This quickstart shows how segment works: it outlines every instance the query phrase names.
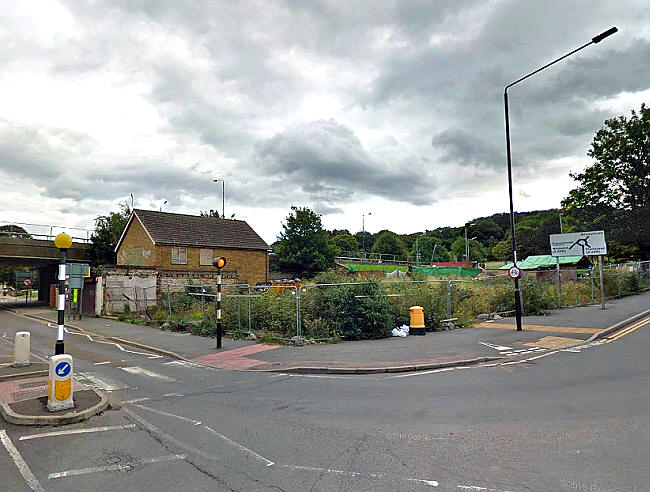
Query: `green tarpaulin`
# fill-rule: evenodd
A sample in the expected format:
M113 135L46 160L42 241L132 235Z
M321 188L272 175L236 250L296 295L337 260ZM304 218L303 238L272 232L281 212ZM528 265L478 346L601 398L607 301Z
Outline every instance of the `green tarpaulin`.
M412 271L429 276L450 276L471 277L475 277L481 273L481 269L476 268L458 267L446 267L442 266L438 267L430 267L412 267Z

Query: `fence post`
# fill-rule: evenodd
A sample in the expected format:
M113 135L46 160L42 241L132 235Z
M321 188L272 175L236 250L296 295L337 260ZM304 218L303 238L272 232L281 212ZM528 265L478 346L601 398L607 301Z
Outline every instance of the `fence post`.
M451 279L446 282L448 283L447 288L447 318L451 318L452 307L451 304Z
M617 286L617 290L618 296L621 296L621 278L619 266L617 263L616 268Z
M249 332L252 332L251 309L251 297L252 295L251 288L250 284L247 284L248 288L248 318Z
M205 288L201 285L201 300L202 320L203 324L205 321L205 295L204 297L205 292Z
M600 286L601 308L601 309L605 310L605 300L604 289L603 272L602 255L599 255L599 264Z
M240 300L238 292L237 293L237 298L236 296L237 302L238 322L238 329L241 333L241 313ZM238 286L237 291L239 291L239 287Z
M589 273L590 278L591 296L591 304L595 304L595 292L593 274L593 268Z
M488 306L487 313L488 315L491 314L491 277L488 276L487 279L488 300Z
M167 295L168 309L169 314L168 317L168 322L171 322L172 315L171 298L171 297L169 285L168 283L166 286Z
M556 272L557 288L557 292L558 308L562 308L561 291L561 283L560 264L559 257L556 257Z

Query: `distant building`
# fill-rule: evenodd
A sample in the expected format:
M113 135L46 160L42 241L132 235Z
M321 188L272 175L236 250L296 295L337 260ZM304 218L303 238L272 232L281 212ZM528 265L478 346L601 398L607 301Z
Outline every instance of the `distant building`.
M557 267L559 261L561 276L562 281L576 280L581 271L587 272L592 266L589 260L586 256L576 256L556 257L549 255L534 255L528 257L517 265L522 271L523 275L532 275L539 278L555 279ZM509 262L498 269L507 271L513 264Z
M213 258L220 256L226 257L227 263L223 273L231 282L246 283L252 285L269 282L269 246L245 221L134 209L120 238L116 247L118 267L132 267L158 270L158 272L196 274L215 274L216 270L212 265Z

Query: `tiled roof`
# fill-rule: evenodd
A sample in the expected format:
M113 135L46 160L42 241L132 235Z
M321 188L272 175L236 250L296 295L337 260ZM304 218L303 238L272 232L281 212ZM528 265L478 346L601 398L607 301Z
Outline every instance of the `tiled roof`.
M264 241L245 221L162 212L138 209L134 209L134 213L140 221L156 244L193 247L246 249L253 250L268 250L269 246Z

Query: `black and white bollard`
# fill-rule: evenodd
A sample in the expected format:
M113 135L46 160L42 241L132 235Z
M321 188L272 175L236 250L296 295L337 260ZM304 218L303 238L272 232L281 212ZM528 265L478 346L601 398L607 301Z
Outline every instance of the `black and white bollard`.
M213 260L213 264L217 269L217 304L216 308L217 322L217 339L216 348L220 349L222 345L222 331L221 308L221 303L222 281L221 269L226 265L226 259L223 257L218 257Z
M64 334L65 312L65 292L66 270L66 256L67 250L72 246L72 240L70 236L65 233L58 234L54 241L55 246L60 250L60 258L58 274L59 286L59 291L57 307L58 311L57 328L57 338L55 348L55 355L59 355L64 354Z

